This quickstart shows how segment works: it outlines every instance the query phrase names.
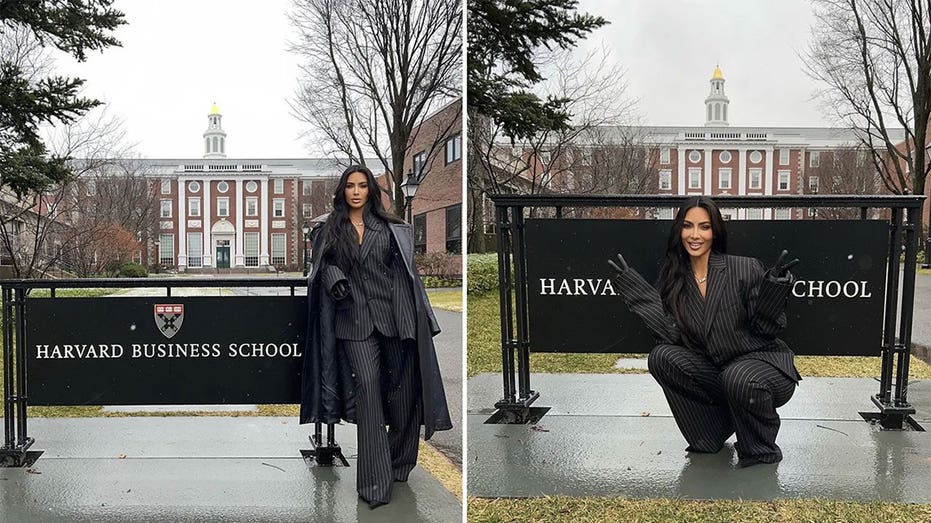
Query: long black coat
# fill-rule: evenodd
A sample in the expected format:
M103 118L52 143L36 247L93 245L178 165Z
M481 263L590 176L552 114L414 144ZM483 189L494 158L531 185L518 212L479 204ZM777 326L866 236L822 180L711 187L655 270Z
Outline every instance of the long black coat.
M746 358L766 361L795 382L801 379L794 365L794 354L785 342L777 337L786 326L785 303L791 285L777 282L766 276L762 263L757 259L712 252L709 258L706 296L703 300L696 284L690 281L687 290L686 321L697 328L697 342L682 334L681 329L664 309L659 293L631 268L617 278L620 293L631 310L643 320L659 343L686 346L693 350L707 354L714 364L722 368Z
M348 359L334 333L335 303L320 282L321 258L326 246L321 242L313 247L313 269L308 279L308 328L304 353L301 398L300 423L338 423L341 419L355 424L355 386ZM451 429L452 425L432 337L440 331L414 263L411 225L407 224L389 224L389 229L402 257L412 289L416 308L417 330L416 349L418 353L423 414L424 438L429 439L434 431Z

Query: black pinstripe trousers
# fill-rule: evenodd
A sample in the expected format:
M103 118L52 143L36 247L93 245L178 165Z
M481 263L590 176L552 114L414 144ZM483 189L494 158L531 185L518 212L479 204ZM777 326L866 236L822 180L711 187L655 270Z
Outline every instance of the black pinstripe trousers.
M781 421L775 409L786 403L794 393L796 383L769 363L754 359L743 359L720 368L714 365L707 356L684 347L660 344L651 351L648 358L649 370L662 387L678 426L689 445L687 450L701 452L717 452L735 431L738 439L735 445L741 467L762 463L776 463L782 459L781 449L775 442Z
M419 378L416 350L405 349L399 338L387 338L374 331L371 336L361 341L341 340L349 359L356 385L356 408L358 443L357 476L357 490L362 498L374 506L389 502L392 481L406 481L417 461L421 414L421 402L417 385ZM400 369L400 375L395 375L389 369Z

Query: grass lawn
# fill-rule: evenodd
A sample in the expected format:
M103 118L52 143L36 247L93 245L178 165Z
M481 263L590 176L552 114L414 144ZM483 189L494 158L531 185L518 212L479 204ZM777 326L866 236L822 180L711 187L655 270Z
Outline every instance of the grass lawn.
M427 295L432 307L455 312L462 312L463 308L462 303L462 288L451 289L438 288L436 289L427 289Z
M915 505L895 503L861 503L824 500L779 500L767 502L720 500L708 501L694 501L673 499L634 499L599 497L556 497L517 499L489 499L470 497L468 501L468 521L478 523L533 522L583 522L601 523L610 521L655 522L821 522L931 521L931 505ZM501 372L500 320L498 293L491 293L485 297L468 297L467 340L467 373L470 377L483 372ZM614 368L615 361L622 356L645 357L645 354L553 354L531 353L531 371L541 373L641 373L645 370ZM795 364L803 376L862 377L878 377L880 373L880 357L833 357L797 356ZM913 356L910 363L910 378L915 379L931 379L931 366Z

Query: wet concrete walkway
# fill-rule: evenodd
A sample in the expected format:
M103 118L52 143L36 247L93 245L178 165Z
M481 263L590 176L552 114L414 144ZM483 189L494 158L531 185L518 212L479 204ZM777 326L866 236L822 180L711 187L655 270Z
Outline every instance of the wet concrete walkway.
M686 444L674 422L659 385L648 375L594 375L532 374L531 385L542 394L534 405L552 408L536 425L501 425L485 424L502 392L501 374L481 374L468 380L468 495L482 497L534 497L554 495L650 498L721 499L823 498L841 500L931 503L931 432L881 431L861 419L859 411L876 412L868 397L878 391L878 382L872 379L846 378L805 378L789 403L781 409L782 427L777 441L783 450L784 460L776 465L761 465L738 470L732 437L722 451L711 456L685 453ZM912 382L908 397L919 412L914 418L931 431L931 381Z
M114 521L267 522L327 521L338 522L460 522L462 504L424 469L415 467L407 483L394 483L391 504L373 510L357 498L355 483L357 445L354 426L337 426L337 438L351 467L318 467L306 465L299 451L310 447L307 437L313 426L301 426L292 418L244 417L150 417L142 418L30 418L28 433L38 441L33 448L46 451L31 468L0 468L0 522Z

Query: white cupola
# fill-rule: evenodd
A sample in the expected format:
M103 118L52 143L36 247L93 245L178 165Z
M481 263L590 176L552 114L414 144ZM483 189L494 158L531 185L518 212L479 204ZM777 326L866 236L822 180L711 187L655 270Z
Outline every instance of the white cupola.
M204 158L208 159L215 158L226 158L225 147L225 142L226 134L223 130L221 124L222 117L215 102L208 117L208 129L203 133L204 143Z
M720 67L716 66L710 81L711 86L711 90L708 96L705 100L706 110L706 119L705 126L728 126L728 109L729 101L724 92L724 85L725 81Z

